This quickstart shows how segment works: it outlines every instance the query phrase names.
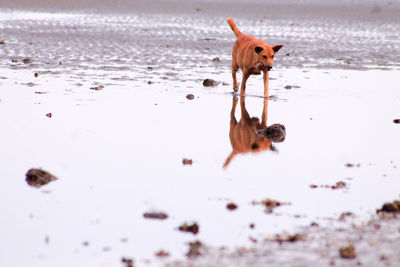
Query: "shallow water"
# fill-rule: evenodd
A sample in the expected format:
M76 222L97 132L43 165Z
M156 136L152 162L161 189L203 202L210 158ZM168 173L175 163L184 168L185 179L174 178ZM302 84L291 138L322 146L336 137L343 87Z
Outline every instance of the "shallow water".
M270 93L273 97L268 102L267 126L281 122L286 128L285 142L272 144L277 149L236 155L226 169L222 167L232 150L229 136L231 111L233 102L229 64L233 36L221 18L202 16L94 14L16 12L2 11L0 26L5 45L0 45L0 121L4 129L0 134L2 145L0 176L3 183L0 192L2 266L120 266L121 256L133 257L139 266L161 248L169 252L173 258L182 258L186 252L188 242L198 239L209 245L235 247L250 244L249 235L256 238L285 230L289 231L314 221L327 226L344 211L352 211L362 219L373 213L383 202L398 198L400 185L399 174L400 127L392 121L399 117L399 58L393 55L399 50L399 37L382 47L387 51L376 61L374 55L362 48L389 38L398 24L382 25L375 23L369 33L338 23L335 27L323 21L311 29L307 21L292 25L290 21L278 22L271 28L284 27L277 31L255 27L248 32L289 47L276 60L276 68L271 72ZM249 78L245 107L250 116L261 119L264 102L260 77ZM39 189L31 187L25 182L25 174L31 167L40 167L54 174L59 179ZM338 37L340 45L329 46L327 39L344 34L340 27L345 27L349 36L362 42L359 49L353 51L351 42ZM290 203L267 214L262 206L250 203L268 198ZM302 44L307 49L307 57L296 54L299 41L318 39L323 32L327 36L319 47ZM182 223L193 221L200 225L200 233L195 236L176 230ZM143 218L143 213L154 210L166 212L170 217L164 221L154 221ZM310 185L332 185L343 180L348 188L335 190L324 188L311 189ZM206 77L222 82L218 87L204 88L202 82ZM337 60L335 46L350 59L350 63ZM244 30L254 23L244 17L240 24ZM240 207L235 211L228 211L225 206L231 201ZM193 166L183 166L182 158L193 159ZM241 119L239 103L234 114L237 120ZM102 90L90 90L96 86L105 86ZM192 100L185 98L190 93L196 97ZM248 227L252 222L256 225L254 231ZM360 167L345 167L348 162ZM158 260L151 259L151 264L158 265ZM23 63L23 58L30 58L31 62ZM218 56L221 62L211 61Z

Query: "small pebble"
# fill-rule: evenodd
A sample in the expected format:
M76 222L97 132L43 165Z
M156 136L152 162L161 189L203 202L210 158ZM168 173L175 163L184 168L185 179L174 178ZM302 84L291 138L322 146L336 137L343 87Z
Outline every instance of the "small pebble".
M205 79L203 82L203 86L208 87L213 87L218 85L218 82L214 80L210 79Z
M339 251L340 257L344 259L354 259L356 256L356 254L354 246L352 243L348 243L350 244L345 247L340 248Z
M184 158L182 161L183 165L192 165L193 164L193 160L191 159Z
M238 207L236 204L232 203L228 203L226 206L227 209L232 211L237 209Z

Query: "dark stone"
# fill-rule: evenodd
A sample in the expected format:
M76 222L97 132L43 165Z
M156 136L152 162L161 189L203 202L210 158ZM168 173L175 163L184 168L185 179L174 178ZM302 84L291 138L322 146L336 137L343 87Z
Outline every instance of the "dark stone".
M29 185L38 188L51 182L52 181L57 180L57 178L48 172L40 169L33 169L35 168L31 169L26 173L26 180Z
M285 139L286 133L285 126L281 124L274 124L264 129L257 131L257 134L259 134L264 136L268 139L273 142L283 142Z
M203 86L208 87L213 87L218 85L219 83L217 81L210 79L205 79L203 82Z
M185 223L178 228L178 229L183 232L189 232L193 234L197 234L199 231L199 225L196 223L191 224L193 225L189 225Z

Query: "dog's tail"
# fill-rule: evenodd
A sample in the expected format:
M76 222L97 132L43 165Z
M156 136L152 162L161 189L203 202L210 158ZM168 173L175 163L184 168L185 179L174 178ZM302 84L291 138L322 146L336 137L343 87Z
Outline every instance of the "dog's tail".
M230 18L227 18L227 22L232 30L236 36L237 37L239 37L242 33L237 27L234 22L232 18L228 17Z

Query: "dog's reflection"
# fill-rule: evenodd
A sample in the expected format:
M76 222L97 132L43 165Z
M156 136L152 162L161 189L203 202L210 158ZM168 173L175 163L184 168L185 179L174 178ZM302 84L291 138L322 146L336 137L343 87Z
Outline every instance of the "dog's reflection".
M258 152L266 150L270 150L274 151L276 150L272 143L273 142L283 142L286 134L284 125L276 124L267 127L268 102L268 98L264 98L262 115L261 116L261 123L259 118L250 116L245 107L245 97L240 97L241 118L239 122L236 120L235 113L238 100L236 96L234 96L230 116L230 129L229 136L232 147L232 151L226 160L223 166L226 168L237 154L252 152Z

